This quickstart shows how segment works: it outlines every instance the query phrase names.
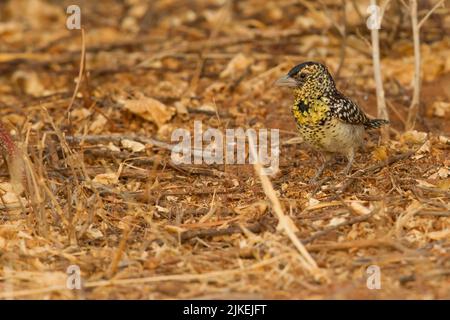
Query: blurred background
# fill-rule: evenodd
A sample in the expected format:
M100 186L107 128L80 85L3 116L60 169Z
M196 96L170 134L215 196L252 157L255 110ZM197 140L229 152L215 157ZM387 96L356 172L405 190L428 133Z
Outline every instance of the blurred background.
M297 132L289 109L292 99L290 93L273 86L274 81L295 65L310 59L327 64L339 88L371 116L377 116L371 33L367 26L369 1L245 0L129 0L125 1L5 0L0 1L0 121L26 155L27 189L19 197L12 191L6 162L0 160L0 298L169 298L295 299L314 298L449 298L449 231L450 39L450 10L448 1L418 0L422 83L415 131L404 132L415 86L413 81L415 60L410 0L377 1L383 15L379 37L382 76L388 113L392 123L388 141L380 145L378 132L370 133L363 153L357 155L355 170L371 169L348 185L335 185L334 171L326 172L332 182L318 189L307 184L318 164L316 154L296 140ZM170 152L159 142L170 142L171 134L177 127L192 130L195 119L212 128L279 128L281 140L280 174L271 179L284 209L298 229L296 233L328 276L328 282L313 276L300 265L296 251L284 234L276 231L277 222L251 166L177 166L170 161ZM367 290L365 274L367 265L381 265L384 290ZM86 287L82 290L66 290L66 267L78 264ZM81 11L81 30L67 28L68 6L77 4ZM111 279L118 281L113 286L101 281ZM143 281L126 281L141 276ZM343 188L337 199L335 190Z
M304 1L234 1L222 0L180 1L112 1L108 0L98 3L78 1L13 0L0 3L0 52L2 56L0 91L2 105L20 105L25 98L71 93L74 75L78 75L81 40L79 31L66 29L66 7L76 4L81 8L81 23L86 32L87 71L92 73L90 84L98 96L110 95L112 91L137 89L145 94L179 102L193 107L212 104L212 95L225 108L234 108L238 103L231 93L239 91L248 103L278 108L280 96L272 87L273 79L294 65L306 60L316 60L326 63L337 78L339 86L371 113L374 85L369 30L366 25L370 14L369 1ZM414 69L414 55L409 1L384 1L378 4L384 12L380 33L382 71L390 115L395 125L401 126L411 99ZM419 20L435 8L420 30L423 85L420 124L423 129L446 129L428 117L443 113L448 117L448 108L438 104L443 100L448 101L449 44L450 22L449 8L444 6L442 1L424 0L418 2ZM219 94L219 90L226 90L226 94ZM18 97L17 92L26 94Z

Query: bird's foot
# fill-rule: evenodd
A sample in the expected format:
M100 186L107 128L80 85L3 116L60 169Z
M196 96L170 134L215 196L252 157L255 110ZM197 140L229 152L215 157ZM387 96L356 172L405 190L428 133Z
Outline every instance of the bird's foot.
M342 172L342 173L345 177L349 177L349 175L351 172L353 161L353 159L351 159L346 166Z
M310 184L314 185L318 183L318 180L322 174L326 166L326 163L324 163L316 172L314 176L309 181Z

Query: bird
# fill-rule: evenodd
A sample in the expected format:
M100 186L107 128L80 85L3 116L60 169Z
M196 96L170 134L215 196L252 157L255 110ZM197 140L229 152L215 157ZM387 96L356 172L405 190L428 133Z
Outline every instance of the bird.
M334 157L335 154L343 154L349 161L343 172L346 176L350 173L357 149L362 144L365 130L378 128L390 122L384 119L371 119L361 110L357 104L338 90L331 74L325 65L315 61L308 61L299 64L292 68L287 75L281 77L275 82L276 86L292 88L294 99L291 110L295 120L299 134L307 144L319 151L324 159L323 163L318 169L310 182L315 183L322 174L324 170Z

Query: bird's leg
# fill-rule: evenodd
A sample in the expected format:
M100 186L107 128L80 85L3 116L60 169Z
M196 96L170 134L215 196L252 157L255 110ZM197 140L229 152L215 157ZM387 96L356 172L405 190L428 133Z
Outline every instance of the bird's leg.
M311 178L310 183L316 183L318 178L322 175L323 172L327 165L326 161L325 163L324 161L323 163L316 172L313 178Z
M321 166L319 167L314 176L310 181L311 184L315 184L320 176L321 176L324 170L329 164L331 162L332 156L331 154L327 153L326 152L323 156L324 159Z
M355 154L354 149L351 149L348 153L347 155L348 163L344 170L343 171L344 175L346 176L350 173L354 159Z

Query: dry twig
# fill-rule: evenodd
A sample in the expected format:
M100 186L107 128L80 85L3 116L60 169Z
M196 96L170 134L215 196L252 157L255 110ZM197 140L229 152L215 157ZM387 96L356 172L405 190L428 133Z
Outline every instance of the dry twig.
M256 151L255 144L251 135L248 135L249 141L249 149L253 156L256 160L254 164L255 170L260 180L266 195L272 204L273 210L279 222L278 228L284 231L300 253L299 260L306 269L320 276L319 271L317 264L297 237L295 233L296 229L295 225L290 217L289 217L284 214L279 200L268 177L264 175L262 166L259 159L259 156Z
M309 237L306 238L302 240L302 244L307 244L312 242L317 239L327 234L344 226L353 225L353 224L362 222L367 220L374 215L375 211L375 210L363 216L358 216L341 223L334 226L331 226L315 233Z
M85 33L84 28L81 28L81 44L82 42L81 51L81 57L80 61L79 72L75 89L74 90L73 94L68 107L67 108L67 113L69 120L70 118L70 112L81 84L83 75L84 73L85 66L86 52Z
M420 29L433 12L441 5L443 4L443 0L439 1L427 14L420 22L418 22L417 5L418 7L417 0L410 0L410 4L409 7L410 11L412 28L414 49L414 67L413 94L411 103L409 109L406 124L406 130L412 130L415 125L419 111L420 102L421 86L421 63L420 40Z
M232 226L222 229L213 228L209 229L190 230L182 232L180 235L180 242L184 242L193 238L200 237L198 238L208 237L221 236L235 234L244 233L243 229L238 225L232 225ZM262 231L262 227L260 222L256 222L245 226L245 228L254 233L258 233Z
M382 17L379 17L380 20L377 25L372 25L371 28L372 50L372 55L374 74L376 88L377 102L377 106L378 118L389 120L385 99L385 95L383 86L382 77L380 58L379 41L379 32L378 27L381 26L381 22ZM389 139L389 136L387 128L381 128L382 137L382 141L385 142ZM376 0L371 0L371 5L376 6Z

